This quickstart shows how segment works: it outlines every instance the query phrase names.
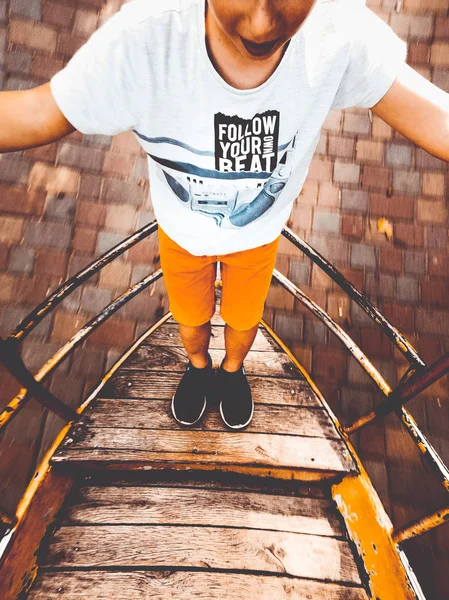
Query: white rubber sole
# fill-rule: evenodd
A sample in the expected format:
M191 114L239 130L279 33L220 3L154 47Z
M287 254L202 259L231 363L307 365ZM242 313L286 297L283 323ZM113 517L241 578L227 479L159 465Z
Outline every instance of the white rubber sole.
M180 424L186 426L190 426L194 425L200 421L203 416L207 406L207 400L205 395L204 399L204 404L201 412L198 418L193 422L185 422L177 418L174 408L174 399L175 395L173 395L172 399L171 408L172 414L176 421Z
M223 413L222 407L223 401L220 401L219 407L220 411L220 414L223 421L228 428L235 430L240 430L246 428L250 423L253 417L254 411L254 402L253 402L251 414L249 418L246 423L237 425L230 425L226 420Z

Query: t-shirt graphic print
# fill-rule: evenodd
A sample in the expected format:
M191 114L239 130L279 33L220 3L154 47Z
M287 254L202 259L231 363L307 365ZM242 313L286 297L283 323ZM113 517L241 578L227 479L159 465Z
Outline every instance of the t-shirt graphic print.
M291 174L296 135L288 144L279 147L279 133L280 113L274 109L255 115L250 119L243 119L236 115L231 116L220 113L214 115L214 131L215 145L214 152L202 151L174 139L170 140L164 139L164 143L170 143L183 149L185 160L166 160L154 154L149 154L158 166L158 175L177 197L182 205L191 210L213 219L220 228L237 229L249 224L265 214L274 204L284 188ZM214 157L215 169L209 169L199 165L198 156Z

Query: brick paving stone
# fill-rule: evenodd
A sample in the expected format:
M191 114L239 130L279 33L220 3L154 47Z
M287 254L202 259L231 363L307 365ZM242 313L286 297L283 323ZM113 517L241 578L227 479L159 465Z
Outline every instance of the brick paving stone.
M65 220L72 220L75 214L76 208L76 199L72 197L63 196L56 194L49 194L46 199L45 203L44 214L48 217Z
M389 217L401 219L413 219L414 213L414 202L413 198L402 196L392 196L388 197L386 194L374 193L370 193L370 210L371 214L382 217Z
M33 247L38 247L43 246L64 249L69 247L71 239L71 227L65 223L53 222L28 222L25 226L25 230L23 236L26 243Z
M416 311L416 331L433 334L438 334L449 331L449 311L435 310L430 311L424 308L418 308Z
M42 17L42 11L41 0L10 0L10 9L11 15L22 17L32 20L40 21Z
M68 260L68 254L65 252L42 247L38 247L36 250L35 269L36 273L44 275L50 275L59 277L63 277L66 273Z
M449 254L439 252L431 251L429 253L428 268L430 275L438 276L444 278L449 277Z
M396 294L396 277L394 276L377 272L375 273L367 273L366 275L365 292L372 298L376 297L385 298L394 298Z
M351 267L355 268L360 267L364 267L368 269L372 269L376 268L377 261L376 260L375 248L372 246L366 246L368 245L353 243L355 244L351 244Z
M73 7L64 5L59 2L51 2L47 0L43 7L43 22L65 28L71 28L72 26L75 10Z
M125 154L139 154L142 152L142 148L136 138L135 134L131 131L127 131L122 133L121 133L114 136L112 142L111 150L121 152Z
M0 219L0 242L6 243L10 245L18 242L21 240L23 231L24 223L24 219L19 217L12 217L2 216L2 219Z
M53 327L52 326L51 339L53 341L63 341L65 342L75 334L87 321L86 315L80 314L81 313L76 314L70 313L59 309L54 316Z
M430 61L432 65L439 66L447 67L449 64L449 43L439 41L432 44L431 48L430 57Z
M294 297L290 294L279 285L271 285L267 296L266 305L268 307L284 310L292 311L294 304Z
M81 308L87 313L96 314L103 310L112 300L112 292L109 290L97 288L91 285L87 285L83 287L81 299Z
M393 190L396 194L419 195L421 191L421 176L419 172L393 170Z
M342 111L336 110L330 110L323 124L323 129L333 131L340 131L341 126L342 116L343 115Z
M345 210L363 213L367 213L368 209L369 197L368 192L361 190L357 190L345 189L343 187L341 195L341 201L342 209Z
M30 274L33 270L35 255L35 250L22 247L23 246L17 246L10 249L8 268L14 272L19 272L25 274Z
M301 341L303 336L303 320L301 315L276 312L274 324L275 332L283 339L293 339L296 341Z
M315 153L320 154L326 154L327 150L327 136L326 132L321 132L316 148Z
M143 179L147 180L149 178L148 169L148 161L146 157L136 156L135 158L135 162L133 175L134 179L138 180Z
M383 158L385 149L384 143L381 141L366 140L358 139L356 147L356 156L357 160L363 162L368 161L382 163Z
M103 170L106 175L118 175L124 177L130 176L133 172L136 158L136 156L130 155L126 155L120 154L116 152L105 152L104 168Z
M111 204L118 203L120 204L126 201L127 204L132 204L138 206L142 205L145 200L145 190L134 182L129 182L116 179L104 178L102 182L102 187L101 198L106 202Z
M298 286L309 285L310 283L311 266L309 262L300 261L292 259L290 262L289 275L290 280Z
M373 138L379 138L387 140L391 139L393 132L392 128L386 123L381 119L375 115L373 115L372 130L372 134Z
M81 224L88 225L93 227L102 228L105 223L106 217L106 206L85 200L79 200L77 203L76 222Z
M449 309L449 298L447 281L442 280L432 280L424 282L423 281L421 294L423 306L429 306L437 308Z
M91 254L95 251L97 240L97 230L93 228L82 226L77 226L75 230L72 242L72 248L76 251L82 253L86 253Z
M112 136L97 134L83 134L83 143L89 145L101 146L105 149L110 148L112 141Z
M416 279L409 277L402 276L397 279L397 296L398 300L410 303L417 303L419 300L419 292L418 283Z
M388 144L385 149L385 163L388 165L395 166L400 165L404 166L411 167L413 162L413 149L411 146L400 144Z
M100 377L104 371L105 355L103 351L85 348L80 348L74 353L70 369L70 373L75 375L94 376Z
M310 316L308 319L306 315L304 332L305 338L306 343L310 345L320 345L324 346L326 343L328 332L326 326L322 322L317 320Z
M402 250L396 248L390 247L382 247L379 249L380 253L379 257L380 261L380 268L388 272L400 273L402 271L403 259L403 254Z
M73 34L76 36L83 37L87 38L91 36L97 28L98 22L98 12L81 9L78 9L76 12L75 19L73 27Z
M307 231L311 229L312 225L312 207L308 206L294 205L294 206L289 219L288 226L296 232L303 231Z
M77 167L84 170L97 172L101 170L104 162L104 152L90 147L68 143L63 143L60 148L57 160L59 164L64 164L73 167Z
M330 181L332 176L332 161L326 158L322 158L317 156L314 156L309 167L308 178L313 181Z
M339 208L341 203L341 196L340 189L330 183L323 182L319 184L318 203L319 206L326 207Z
M68 194L77 195L80 183L79 171L61 166L57 167L53 167L43 163L35 163L32 168L29 178L29 188L45 189L48 193L56 193L63 192Z
M5 183L26 185L27 182L30 175L31 167L31 162L20 157L14 157L7 154L0 155L0 182Z
M123 289L128 287L130 283L132 265L121 260L116 260L102 268L100 275L100 284L103 288L114 289ZM145 275L150 271L147 267Z
M342 229L341 231L343 236L351 237L360 240L362 239L364 230L364 221L362 216L358 215L342 215Z
M314 205L317 203L318 191L318 182L314 181L307 180L304 185L295 201L295 203L301 204Z
M397 328L401 331L412 332L414 329L414 313L412 307L397 304L383 303L382 310L385 317Z
M420 198L417 204L417 212L418 220L427 223L443 224L447 223L448 217L448 212L445 199L435 200L437 199L428 200Z
M398 222L394 224L393 234L393 238L395 245L413 247L422 247L424 244L424 232L422 227L411 224Z
M404 255L404 264L405 272L417 275L425 275L426 257L425 253L421 252L416 252L408 250L405 250Z
M371 129L371 123L369 117L368 112L364 113L355 113L345 112L344 116L344 120L343 131L347 133L364 134L369 134Z
M108 326L99 328L93 332L86 342L86 347L105 347L109 349L114 347L123 348L123 349L130 345L134 339L134 331L135 325L133 321L126 321L112 318L108 320Z
M318 348L313 351L313 364L315 374L324 378L325 379L340 382L344 382L346 378L346 353L342 350L338 350L334 348Z
M360 172L360 165L352 163L345 163L336 159L334 166L333 178L335 182L342 183L351 183L356 184L359 182Z
M0 210L4 213L27 214L39 214L42 212L45 200L45 194L36 190L28 190L24 187L20 186L4 185L0 185Z
M101 255L106 252L126 238L122 233L117 233L101 231L98 234L97 240L96 253Z
M436 226L429 226L424 228L425 247L430 248L444 250L448 250L449 239L448 234L448 230L445 226L440 227Z
M362 186L374 189L385 190L389 188L391 184L391 169L384 167L372 166L368 166L363 166L362 179Z
M354 156L355 138L351 137L344 137L340 135L329 135L329 143L328 154L335 157L352 159Z
M71 34L64 31L61 31L58 36L57 45L56 49L58 53L69 59L83 46L85 42L85 38L79 37L75 37Z
M408 45L408 60L411 65L422 64L427 65L429 61L430 55L430 44L426 42L410 42Z
M105 227L116 232L125 233L130 233L135 230L136 214L136 207L123 204L119 206L115 205L107 206L106 215Z
M332 281L327 274L316 265L313 265L312 270L312 282L311 284L313 289L320 289L318 288L330 289L333 285Z
M10 75L7 82L6 89L8 91L21 91L31 89L38 86L39 82L32 79L26 76L16 76Z
M63 61L56 57L45 54L35 54L33 58L31 70L31 75L42 80L49 80L58 72L63 68ZM56 159L56 146L50 146L54 151L55 157Z
M335 321L340 324L344 324L348 318L350 314L351 299L343 292L337 291L339 292L329 292L327 299L327 311L330 317Z
M340 238L333 238L327 235L319 235L315 233L312 233L307 236L307 242L317 251L322 254L325 258L333 263L338 264L340 263L347 264L348 260L349 246L348 242Z
M435 196L444 196L445 192L445 179L444 174L440 173L428 172L424 172L422 180L422 191L424 195Z
M36 22L31 22L15 19L11 19L9 25L9 42L27 47L31 49L47 52L56 52L57 34L54 29L46 25Z
M11 73L29 74L31 70L32 58L32 52L22 49L12 49L8 55L8 59L7 63L8 69Z
M340 229L340 214L338 213L317 208L314 210L313 223L313 231L319 232L338 233Z
M79 191L81 196L88 198L99 198L101 191L102 179L100 176L86 173L83 173L81 179Z
M428 153L424 150L418 147L417 147L415 151L415 162L416 168L420 169L443 170L447 170L447 164L446 162L435 157ZM435 80L435 84L438 85L438 84Z

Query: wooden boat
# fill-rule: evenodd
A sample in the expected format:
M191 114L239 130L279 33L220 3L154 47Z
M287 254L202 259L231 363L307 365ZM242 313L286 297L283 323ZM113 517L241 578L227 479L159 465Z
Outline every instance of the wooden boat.
M24 387L0 416L0 434L32 396L67 422L39 466L14 516L2 515L4 534L1 541L0 587L1 599L60 600L226 599L333 600L402 600L425 598L401 547L402 542L448 520L449 508L395 531L348 437L350 433L391 412L397 414L444 487L449 490L448 471L403 404L449 370L448 354L428 368L413 348L334 267L288 229L282 233L336 281L370 315L409 360L411 367L394 391L346 333L285 277L274 270L274 277L311 310L338 336L385 395L385 401L374 411L344 430L307 373L278 336L262 321L245 365L256 403L254 419L245 432L226 431L213 404L201 426L181 429L170 415L170 400L188 360L170 312L151 327L124 353L75 412L41 386L43 381L91 332L130 299L162 276L160 270L144 278L88 323L33 376L20 359L19 344L54 306L106 264L155 231L158 224L151 223L104 255L49 296L0 345L0 358ZM217 311L212 324L211 355L216 366L224 354L224 324Z

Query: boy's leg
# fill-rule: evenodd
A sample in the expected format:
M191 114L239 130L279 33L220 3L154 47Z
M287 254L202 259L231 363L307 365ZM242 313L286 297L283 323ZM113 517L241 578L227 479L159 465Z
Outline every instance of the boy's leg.
M225 345L226 353L220 369L219 404L221 416L227 426L236 430L245 428L251 422L254 410L254 403L243 365L244 361L255 339L271 281L279 239L256 248L219 257L222 264L222 294L221 315L226 323L225 336Z
M194 327L179 323L178 325L182 341L191 362L194 367L199 368L203 368L207 366L208 362L208 353L211 331L211 322L209 321L202 325Z
M235 329L227 323L225 327L225 339L226 355L222 365L225 370L229 372L237 372L241 367L243 362L252 346L258 330L258 322L254 327L243 331Z

